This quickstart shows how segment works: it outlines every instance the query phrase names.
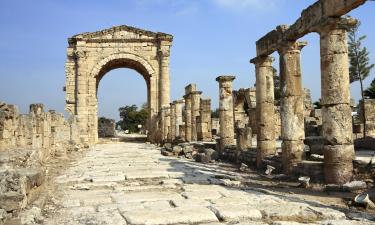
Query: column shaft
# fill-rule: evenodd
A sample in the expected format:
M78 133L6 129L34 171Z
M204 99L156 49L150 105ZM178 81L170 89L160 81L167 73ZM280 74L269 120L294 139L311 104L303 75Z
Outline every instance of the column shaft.
M170 103L170 130L169 128L170 134L170 140L173 142L175 140L176 136L176 105L174 103Z
M191 98L190 94L184 96L185 102L185 141L189 142L192 141L192 137L191 133L192 127L191 121L192 117L191 106Z
M300 161L301 163L304 147L304 113L302 79L301 74L300 51L306 44L305 42L295 42L291 43L288 43L279 50L280 58L280 70L281 88L282 92L281 96L281 136L283 141L282 146L282 151L283 169L285 174L290 174Z
M267 156L272 155L276 153L275 140L275 116L274 97L274 93L273 70L272 63L274 60L272 57L269 56L265 57L258 57L250 62L255 63L256 67L256 99L257 135L257 166L258 168L262 166L262 160Z
M198 141L211 141L212 139L211 126L211 99L201 99L200 104L200 110L199 108L200 113L197 129L197 133Z
M219 153L222 153L224 151L225 147L230 146L235 144L234 135L234 116L232 88L232 83L235 78L234 76L220 76L215 79L219 82L219 98L220 96L219 105L219 109L220 131L220 146Z
M199 116L200 98L202 92L198 91L194 91L190 93L191 97L191 137L192 141L197 141L197 117Z
M320 30L321 71L322 109L323 135L325 139L324 150L324 171L326 183L337 183L341 184L350 181L353 171L354 148L352 138L352 121L350 103L349 74L347 35L346 28L354 21L347 19L338 18L329 20L327 25Z

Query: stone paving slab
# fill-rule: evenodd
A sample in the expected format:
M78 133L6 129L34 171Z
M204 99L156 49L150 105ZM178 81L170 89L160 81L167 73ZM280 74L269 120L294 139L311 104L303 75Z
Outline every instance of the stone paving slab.
M180 194L175 192L169 191L151 191L149 192L133 192L125 193L121 196L122 195L118 196L115 200L118 202L127 203L137 202L152 201L159 201L164 200L168 201L176 199L178 200L182 200L183 198Z
M218 220L214 213L210 210L204 207L193 207L186 208L182 207L179 207L168 210L151 210L147 209L141 210L135 210L131 212L122 213L128 223L135 225L157 225L180 224L191 224L213 222L218 222Z
M183 159L168 158L160 155L160 150L140 143L118 143L114 144L101 144L88 151L84 157L71 164L62 175L54 178L57 188L53 201L58 207L57 212L47 217L45 224L58 225L62 224L71 225L115 225L126 224L135 225L139 224L160 225L189 224L200 225L308 225L365 225L372 224L362 221L352 221L347 219L343 213L337 210L325 207L318 207L302 200L298 202L294 200L253 190L242 190L237 187L230 187L213 184L217 177L240 176L234 172L228 171L214 164L201 164Z
M210 208L216 215L219 219L224 221L228 221L253 220L261 220L262 218L262 212L252 207L245 205L212 205L214 206L210 206Z

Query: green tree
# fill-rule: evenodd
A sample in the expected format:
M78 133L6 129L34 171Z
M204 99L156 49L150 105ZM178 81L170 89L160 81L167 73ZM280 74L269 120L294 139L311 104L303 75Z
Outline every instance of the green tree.
M140 110L137 109L139 108L135 105L120 107L119 110L121 120L118 122L118 126L119 124L123 130L129 130L130 133L139 132L138 124L139 125L145 126L148 117L148 113L147 106L144 104Z
M371 98L371 99L375 99L375 78L374 78L370 85L371 86L367 88L364 93L365 96Z
M359 21L356 26L352 27L349 31L348 35L349 41L348 39L349 60L350 66L349 70L350 78L350 84L356 81L360 81L361 97L363 102L364 100L363 80L368 77L371 71L375 65L370 63L369 58L369 53L366 47L362 47L362 42L366 37L365 35L361 36L358 35L358 30L361 23ZM366 137L366 124L365 120L363 121L364 125L364 137ZM364 104L362 104L362 108L363 118L365 118Z
M219 108L217 108L213 111L211 111L211 118L219 118Z

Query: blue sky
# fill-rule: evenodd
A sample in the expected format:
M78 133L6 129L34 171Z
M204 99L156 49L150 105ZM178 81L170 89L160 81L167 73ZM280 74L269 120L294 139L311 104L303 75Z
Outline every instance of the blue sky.
M186 84L196 83L205 96L212 98L213 108L218 106L218 85L215 79L220 74L235 74L234 89L253 86L255 79L254 66L248 62L255 54L255 41L279 24L291 24L297 19L304 8L315 2L311 0L144 0L36 0L32 1L24 0L0 0L0 100L18 105L22 112L27 112L29 103L43 102L48 109L64 110L65 94L61 89L65 84L65 76L64 65L66 57L67 38L78 33L96 31L113 26L125 24L153 31L165 32L175 35L171 55L171 100L182 97ZM99 87L99 111L101 115L113 118L118 118L117 109L123 105L135 104L139 105L146 101L146 87L143 78L134 71L127 69L117 69L109 72L103 79ZM303 86L310 88L314 101L320 97L319 38L317 34L310 34L303 39L310 43L302 52ZM375 2L369 2L354 11L350 14L363 22L359 33L368 35L364 43L370 51L371 62L375 63L375 30L373 26L375 19ZM355 99L359 98L358 84L351 85L352 94ZM365 82L367 86L375 76L375 70ZM277 59L274 67L279 68Z

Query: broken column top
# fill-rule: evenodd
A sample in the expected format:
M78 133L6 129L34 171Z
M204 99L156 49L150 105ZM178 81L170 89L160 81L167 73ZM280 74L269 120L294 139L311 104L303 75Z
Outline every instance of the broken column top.
M192 84L194 83L187 85L185 88L185 94L191 94L189 93L193 92L197 90L196 85L197 84Z
M255 65L262 63L268 63L269 65L273 65L272 64L274 61L274 57L270 56L258 56L250 60L250 63L257 64Z
M40 103L36 103L34 104L30 104L29 111L31 113L33 113L37 115L38 114L42 114L40 113L44 112L44 104Z
M231 75L221 75L223 76L218 76L216 79L216 81L221 82L229 81L233 81L236 77Z

